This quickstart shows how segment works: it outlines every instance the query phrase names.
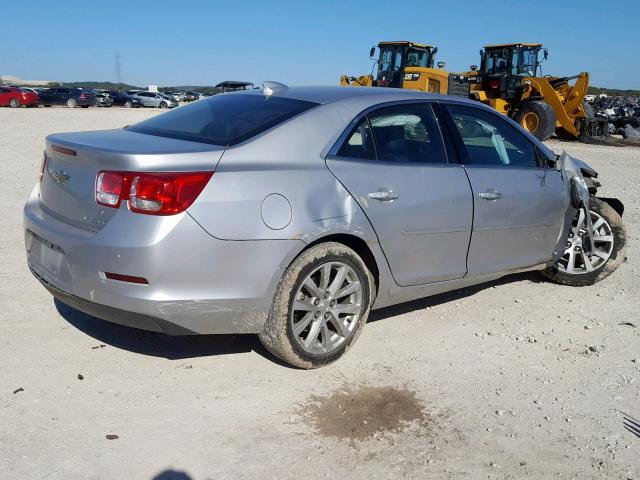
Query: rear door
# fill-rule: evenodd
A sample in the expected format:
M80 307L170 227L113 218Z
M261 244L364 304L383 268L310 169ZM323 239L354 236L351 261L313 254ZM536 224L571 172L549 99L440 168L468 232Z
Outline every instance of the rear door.
M6 105L9 103L11 90L7 88L3 87L0 87L0 105Z
M356 200L373 225L396 282L405 286L462 278L466 272L466 258L472 223L472 193L462 165L448 162L439 127L431 106L427 103L405 103L375 110L359 119L342 143L336 147L326 161L329 168Z
M456 135L465 168L473 190L474 200L473 234L471 239L467 263L470 276L479 274L523 268L550 260L562 226L565 198L563 179L559 171L545 167L540 163L535 146L524 134L498 114L479 107L469 105L449 104L446 108L450 114L451 128Z

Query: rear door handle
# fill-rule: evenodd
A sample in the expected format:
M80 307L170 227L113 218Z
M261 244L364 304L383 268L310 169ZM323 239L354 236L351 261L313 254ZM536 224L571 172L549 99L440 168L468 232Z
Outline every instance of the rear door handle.
M502 198L502 194L499 192L492 189L485 192L483 192L479 194L480 198L487 200L497 200L501 198Z
M399 195L397 193L387 190L380 190L378 191L369 193L368 196L371 199L382 201L389 201L394 200L399 198Z

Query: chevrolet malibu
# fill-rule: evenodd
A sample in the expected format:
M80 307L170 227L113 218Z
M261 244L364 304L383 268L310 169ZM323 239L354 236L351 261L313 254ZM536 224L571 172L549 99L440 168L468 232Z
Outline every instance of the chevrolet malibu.
M625 234L622 222L623 205L616 199L596 197L597 173L585 163L564 154L559 157L509 119L474 101L397 89L322 87L293 88L267 81L263 89L215 96L121 129L48 135L40 179L25 205L24 220L28 265L35 276L52 295L69 306L111 322L173 335L194 334L256 333L269 351L292 365L304 368L320 367L341 357L360 335L371 310L496 279L509 273L538 270L553 282L573 286L591 285L609 275L622 262Z

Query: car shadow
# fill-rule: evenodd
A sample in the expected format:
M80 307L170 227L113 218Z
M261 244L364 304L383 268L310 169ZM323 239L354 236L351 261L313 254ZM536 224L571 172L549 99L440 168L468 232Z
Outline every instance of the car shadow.
M372 311L367 322L371 323L391 317L408 313L413 311L422 310L428 307L432 307L472 296L481 291L492 287L520 281L527 281L533 283L541 283L545 281L538 272L526 272L524 273L512 274L493 281L444 293L406 302Z
M261 344L256 335L241 334L227 335L196 335L172 336L162 333L142 330L109 322L84 313L69 306L54 298L55 306L58 312L66 321L79 330L104 344L132 352L148 356L162 357L172 360L229 354L246 353L253 351L272 360L277 361Z
M271 361L290 368L295 368L283 362L265 349L255 334L233 334L170 336L163 333L147 331L112 323L84 313L69 306L54 298L54 303L58 312L69 324L103 344L143 355L166 358L172 360L231 354L254 352ZM446 303L470 296L486 288L520 280L535 282L541 281L540 276L532 272L512 275L480 285L387 307L371 312L368 322L374 322L413 311ZM98 344L92 348L99 348Z

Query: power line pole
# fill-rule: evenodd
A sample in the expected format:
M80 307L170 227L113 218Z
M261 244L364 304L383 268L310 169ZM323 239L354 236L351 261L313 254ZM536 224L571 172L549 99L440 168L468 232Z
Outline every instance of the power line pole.
M119 52L115 52L115 79L119 89L122 83L121 72L121 61Z

